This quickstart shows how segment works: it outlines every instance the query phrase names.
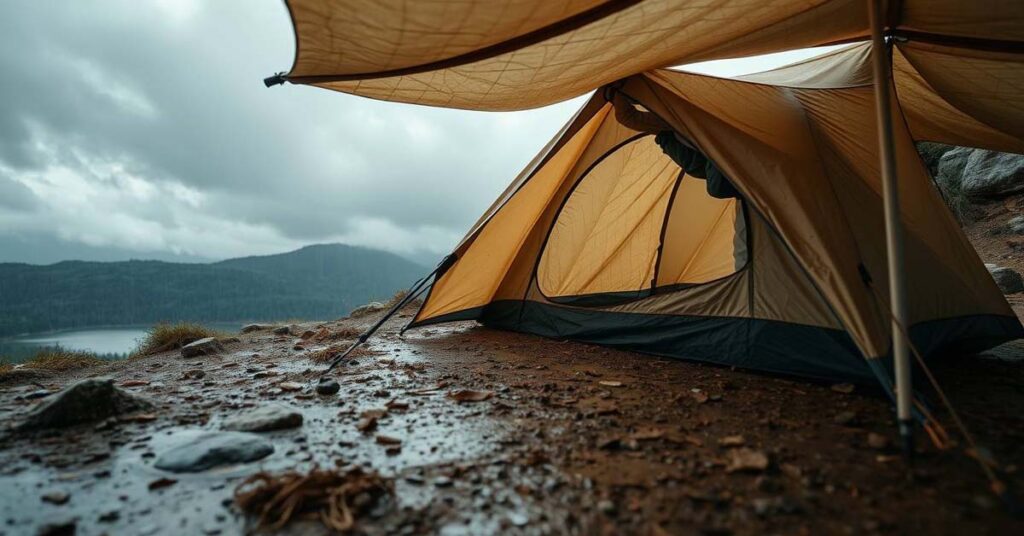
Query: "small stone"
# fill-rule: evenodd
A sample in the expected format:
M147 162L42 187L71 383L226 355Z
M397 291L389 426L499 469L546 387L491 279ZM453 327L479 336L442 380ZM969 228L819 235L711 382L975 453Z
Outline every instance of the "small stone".
M24 398L30 400L34 399L38 399L46 397L52 394L52 392L48 390L44 389L40 389L32 392L24 396Z
M449 477L443 476L439 476L433 480L434 486L441 488L445 488L453 486L453 481Z
M389 446L392 445L399 445L403 442L401 439L390 436L384 435L377 435L375 439L376 443Z
M857 413L853 411L847 411L836 414L832 420L836 424L843 426L851 426L856 424L857 418Z
M320 379L316 389L317 394L324 396L334 395L340 391L340 384L334 379L324 377Z
M867 442L870 447L877 450L881 450L886 448L889 443L888 438L880 434L872 432L868 434Z
M230 416L221 429L244 432L262 432L295 428L303 425L303 415L299 412L285 406L277 404L268 404L243 413Z
M718 442L720 447L730 448L743 446L745 444L745 440L744 436L740 435L733 435L731 436L727 436L720 438Z
M182 379L187 380L200 379L205 378L206 374L203 370L197 369L190 369L192 370L187 370L182 374Z
M222 352L224 349L220 342L214 337L206 337L187 344L181 348L181 356L185 358L189 358L216 354Z
M727 472L760 472L766 470L769 464L768 456L764 452L746 448L740 448L729 451L730 455L729 463L726 468Z
M604 514L610 516L616 516L617 510L615 503L610 500L604 499L598 502L597 505L598 510Z
M69 501L70 497L68 493L61 491L53 491L45 494L41 496L42 501L50 503L56 505L61 505L65 504Z
M76 520L72 519L68 520L47 523L39 528L36 534L39 536L75 536L77 528Z
M831 386L831 390L838 393L845 394L852 394L855 390L855 385L848 383L843 383L839 384L835 384Z
M300 391L303 389L303 385L297 382L286 381L279 384L278 383L278 387L285 391Z
M191 440L160 455L154 465L158 469L177 473L188 472L199 472L215 467L256 461L269 455L275 450L270 442L255 434L236 432L204 432L197 435Z
M120 518L120 512L117 510L111 510L102 514L98 517L98 521L101 522L108 523L116 521Z

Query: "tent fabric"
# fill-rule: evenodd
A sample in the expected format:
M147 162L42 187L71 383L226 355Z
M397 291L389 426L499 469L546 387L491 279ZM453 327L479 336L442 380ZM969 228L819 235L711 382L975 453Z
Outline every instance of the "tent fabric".
M296 34L296 56L287 80L373 98L429 105L482 110L506 110L531 108L571 98L621 78L658 68L706 60L737 57L864 39L870 34L865 0L574 0L563 2L466 0L409 2L402 0L287 0ZM983 6L963 0L891 0L885 7L889 33L916 43L946 44L956 56L974 54L979 48L1020 52L1024 43L1024 3L1017 0L987 0ZM944 69L942 58L920 55L923 70L932 61L935 69Z
M518 179L519 186L480 228L469 233L457 250L455 266L439 278L412 325L473 318L491 326L623 346L653 353L820 378L863 380L884 369L866 361L885 362L890 352L886 256L873 87L863 73L869 57L858 44L810 62L755 77L727 79L662 69L629 77L615 86L697 147L727 175L741 195L738 199L716 199L658 149L653 136L624 126L598 91L576 116L573 134L548 145L546 160ZM1023 328L945 205L915 150L916 132L952 134L941 121L922 122L935 105L939 113L974 117L933 91L927 78L905 61L892 83L894 126L902 215L905 231L910 327L915 344L933 354L956 348L977 348L1024 335ZM976 120L971 145L997 148L1021 142L1009 132ZM912 84L929 97L918 101L898 92ZM904 101L915 113L905 115Z

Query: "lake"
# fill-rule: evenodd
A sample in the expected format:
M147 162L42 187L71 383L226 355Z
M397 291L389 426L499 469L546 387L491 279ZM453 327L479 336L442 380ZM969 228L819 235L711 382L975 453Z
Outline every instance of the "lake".
M59 347L63 349L89 351L111 359L121 359L136 348L137 344L145 335L150 326L122 326L114 327L71 329L44 333L30 334L16 337L0 339L0 357L15 363L24 361L44 347ZM242 325L241 323L204 323L209 328L236 334Z

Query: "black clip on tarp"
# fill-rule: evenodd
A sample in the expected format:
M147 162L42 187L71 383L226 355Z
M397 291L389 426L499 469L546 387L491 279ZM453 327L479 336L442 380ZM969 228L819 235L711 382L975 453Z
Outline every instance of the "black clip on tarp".
M384 323L405 306L421 294L425 289L429 287L428 283L433 279L439 278L453 266L458 257L454 252L445 257L434 270L419 280L411 287L403 298L396 303L376 322L360 335L354 343L344 352L333 359L329 367L324 372L324 376L332 370L359 346L367 341Z

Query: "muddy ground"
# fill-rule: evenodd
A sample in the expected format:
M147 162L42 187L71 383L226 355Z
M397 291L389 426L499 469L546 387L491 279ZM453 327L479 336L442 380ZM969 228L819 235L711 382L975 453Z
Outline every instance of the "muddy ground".
M154 412L114 422L27 435L5 431L0 439L0 534L34 534L47 525L74 523L78 534L238 534L252 524L232 503L233 488L254 471L361 465L393 480L395 494L358 522L358 531L373 534L1021 534L1024 529L990 493L976 463L959 449L938 451L920 437L917 461L909 470L897 453L891 406L879 391L865 386L848 389L487 329L468 323L412 331L399 339L395 328L408 318L397 318L357 356L335 372L342 390L326 398L312 391L323 365L310 359L316 351L345 340L308 341L263 331L243 335L218 355L187 359L171 352L59 376L24 377L0 386L0 419L10 427L39 401L25 398L41 386L55 391L78 377L105 376L158 404ZM989 358L969 357L935 364L935 371L975 433L994 454L1012 487L1020 493L1024 458L1024 372L1021 346L1010 346ZM217 429L240 411L273 401L299 409L306 419L300 428L268 433L276 452L258 462L188 474L169 474L153 468L153 459L201 430ZM365 327L367 319L324 324L329 333L345 335ZM360 414L371 409L387 410L375 430L359 431ZM459 403L448 395L462 389L494 392L487 400ZM289 524L285 534L324 534L319 522ZM401 440L400 446L379 444L378 434ZM188 379L190 370L203 370L203 379Z

